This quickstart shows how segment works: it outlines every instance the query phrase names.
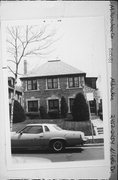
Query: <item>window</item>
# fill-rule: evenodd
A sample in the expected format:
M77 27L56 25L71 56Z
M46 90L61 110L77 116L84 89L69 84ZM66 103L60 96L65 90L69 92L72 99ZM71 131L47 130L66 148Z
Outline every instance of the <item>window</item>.
M57 99L53 100L49 100L49 110L59 110L59 100Z
M81 87L84 87L85 83L84 80L84 76L81 76L80 79L80 83Z
M43 130L42 126L31 126L27 127L22 131L20 131L24 133L35 134L42 133L43 131Z
M45 130L45 132L49 132L50 131L48 127L46 126L44 126Z
M60 126L55 125L53 126L56 130L61 131L63 130L59 127Z
M70 108L70 112L72 112L72 108L74 100L74 98L70 98L69 101Z
M37 90L37 80L28 80L27 83L27 90Z
M13 92L9 91L9 99L12 99L13 97Z
M14 87L14 79L9 79L8 81L8 85L11 87Z
M22 132L22 133L29 133L29 131L31 127L27 127L22 130L20 132ZM19 131L18 132L19 132Z
M51 79L47 79L47 88L50 89L57 89L58 87L58 78L49 78Z
M35 101L28 101L28 112L38 112L38 100L33 100Z
M69 76L68 81L69 88L75 87L79 87L79 77L70 77Z

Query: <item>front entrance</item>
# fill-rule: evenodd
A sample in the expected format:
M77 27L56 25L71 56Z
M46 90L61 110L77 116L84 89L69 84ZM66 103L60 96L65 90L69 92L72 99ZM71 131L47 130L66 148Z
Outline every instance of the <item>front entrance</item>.
M95 98L93 101L89 101L90 106L90 110L92 114L97 114L96 102Z

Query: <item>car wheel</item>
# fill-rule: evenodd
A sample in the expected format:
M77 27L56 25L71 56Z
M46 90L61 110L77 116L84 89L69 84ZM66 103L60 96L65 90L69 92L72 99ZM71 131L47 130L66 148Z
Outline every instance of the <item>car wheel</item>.
M60 151L64 150L64 142L60 140L57 140L52 143L52 148L54 152L62 152Z

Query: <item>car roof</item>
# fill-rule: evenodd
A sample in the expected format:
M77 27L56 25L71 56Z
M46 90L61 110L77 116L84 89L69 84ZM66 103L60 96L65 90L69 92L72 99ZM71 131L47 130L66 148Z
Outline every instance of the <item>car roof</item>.
M40 124L37 123L35 124L28 124L25 126L37 126L41 125L46 126L44 125L48 126L52 126L57 124L53 124L43 123L45 124L41 123L43 124L39 123Z

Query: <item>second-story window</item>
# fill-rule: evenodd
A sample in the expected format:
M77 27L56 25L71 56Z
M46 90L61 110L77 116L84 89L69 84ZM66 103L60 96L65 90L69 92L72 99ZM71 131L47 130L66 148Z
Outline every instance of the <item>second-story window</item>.
M47 79L47 89L57 89L58 87L58 78L51 78Z
M80 78L80 86L82 87L86 86L85 85L84 77L82 75Z
M75 87L79 87L79 77L70 77L69 76L68 81L69 88Z
M37 90L37 80L28 80L27 83L27 90Z

